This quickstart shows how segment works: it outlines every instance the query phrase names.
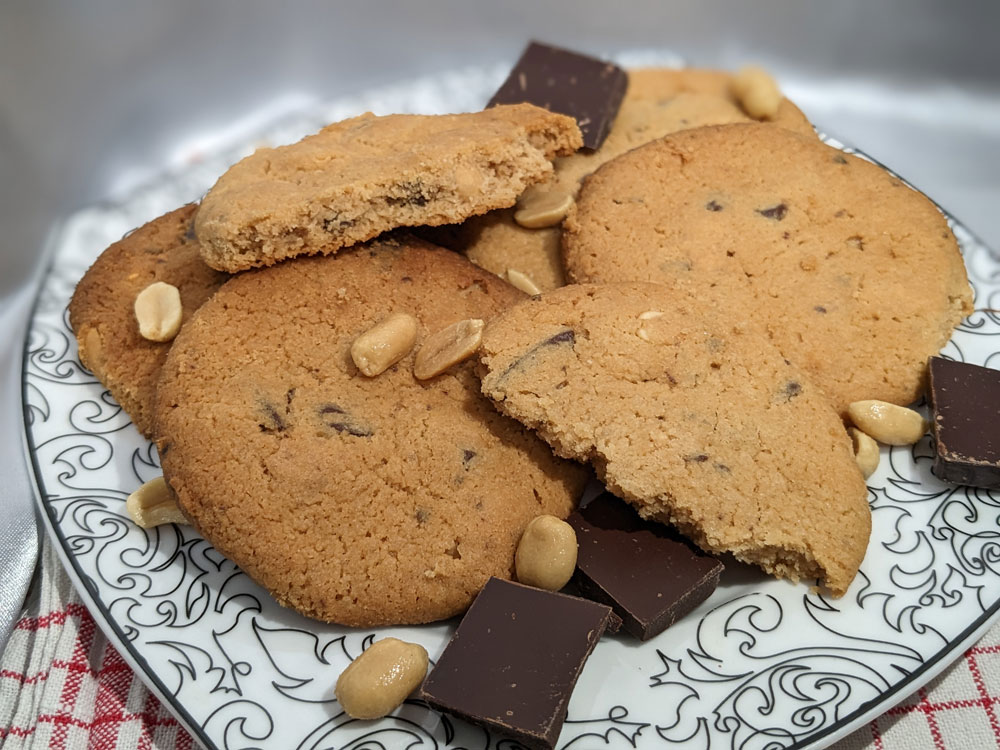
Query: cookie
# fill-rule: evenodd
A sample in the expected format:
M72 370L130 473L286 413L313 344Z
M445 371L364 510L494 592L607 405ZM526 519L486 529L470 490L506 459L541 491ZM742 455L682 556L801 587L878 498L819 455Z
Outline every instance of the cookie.
M207 264L229 272L270 265L288 257L328 252L367 240L396 227L447 224L513 204L523 189L552 173L551 158L574 152L582 142L575 120L528 105L499 106L483 112L440 116L396 115L377 117L370 113L329 126L293 145L261 149L229 169L204 198L195 225Z
M157 281L169 283L179 289L183 311L182 324L229 277L206 266L200 257L199 245L193 235L192 224L196 206L192 204L176 210L150 222L127 235L102 253L79 282L69 305L69 321L78 343L80 360L112 394L144 436L151 437L153 432L153 408L157 381L171 343L150 341L140 335L134 309L135 297L148 285Z
M490 576L511 578L515 547L525 525L538 514L569 515L587 477L582 468L555 458L547 446L523 426L497 413L481 393L470 359L429 380L415 380L414 357L429 336L464 318L488 319L525 295L456 254L412 239L381 240L331 256L305 258L237 276L197 313L176 339L160 382L157 443L166 479L177 494L179 504L203 535L285 605L314 618L354 626L428 622L461 613ZM353 340L393 313L407 313L418 320L416 347L389 369L370 379L358 372L350 353Z
M494 319L486 328L479 357L483 391L504 412L536 430L559 455L589 462L611 492L631 502L644 518L670 523L709 553L730 553L781 578L820 580L837 597L847 590L865 554L871 524L866 489L842 423L821 392L772 345L720 304L716 289L635 283L567 286L527 300Z
M706 125L751 121L728 89L733 76L724 72L694 69L641 69L630 71L628 88L609 135L603 145L595 151L582 151L554 160L555 173L538 188L576 195L582 179L604 163L638 146L680 130ZM442 227L427 235L428 239L464 253L478 265L502 276L510 267L524 273L543 291L565 285L560 249L561 228L557 226L540 229L525 229L513 221L514 209L505 209L469 219L458 227ZM776 125L810 136L815 135L812 125L793 103L784 98L773 121Z
M720 274L742 282L754 312L750 317L779 349L823 389L837 410L843 412L851 401L873 399L908 405L922 394L927 359L947 342L954 328L972 309L972 296L956 241L940 211L927 199L878 166L782 128L754 123L707 127L676 133L610 161L588 178L563 228L564 259L570 278L578 282L671 281L684 275ZM746 309L747 301L734 298L733 305Z

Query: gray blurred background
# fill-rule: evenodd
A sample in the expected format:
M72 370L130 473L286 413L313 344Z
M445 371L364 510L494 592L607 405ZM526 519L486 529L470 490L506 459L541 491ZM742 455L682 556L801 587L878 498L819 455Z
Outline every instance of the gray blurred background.
M869 151L940 202L995 248L1000 243L1000 3L989 1L878 0L717 2L563 1L474 2L377 0L349 3L161 1L1 0L0 27L0 307L25 284L53 221L75 209L122 192L168 168L179 145L218 131L274 101L300 95L325 99L396 81L467 66L511 64L531 37L601 55L642 47L672 50L696 65L734 68L750 60L771 68L786 91L822 130Z

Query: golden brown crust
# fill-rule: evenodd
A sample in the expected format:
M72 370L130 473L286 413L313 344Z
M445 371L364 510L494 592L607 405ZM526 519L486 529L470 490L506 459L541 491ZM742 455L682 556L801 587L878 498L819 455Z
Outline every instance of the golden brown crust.
M569 278L581 282L644 280L670 282L679 275L725 275L743 283L731 302L732 310L759 325L784 354L814 379L841 413L852 400L877 399L905 405L920 397L927 358L940 350L964 315L971 312L971 292L955 238L935 205L877 166L790 131L758 124L732 124L685 131L646 145L605 165L587 180L564 226L563 251Z
M157 380L171 344L146 340L140 336L133 305L137 294L154 281L163 281L179 288L183 310L183 324L228 276L208 268L200 258L199 247L190 230L196 206L192 204L173 211L137 229L104 251L79 282L69 305L70 324L77 338L81 362L106 386L144 436L153 435L153 409Z
M821 579L835 595L843 595L856 573L866 551L871 522L866 490L844 427L821 393L763 337L744 326L719 302L728 295L723 287L631 283L568 286L525 301L494 319L485 331L480 355L483 391L504 412L536 430L560 455L590 462L611 491L633 503L643 516L674 524L701 547L715 553L729 552L772 573L794 579Z
M574 119L525 104L494 107L482 112L453 115L365 115L333 124L291 146L260 149L228 170L204 198L197 217L197 232L207 264L228 271L271 265L287 257L326 253L367 240L396 227L449 224L494 209L512 206L523 189L550 174L554 156L571 153L581 146L581 136Z
M424 382L413 378L414 355L429 335L461 319L491 317L525 295L452 252L404 238L374 242L330 257L305 258L237 276L206 305L176 339L160 385L157 440L165 475L184 509L205 536L283 604L315 618L356 626L433 621L462 612L490 575L510 578L515 545L524 526L537 514L568 515L587 476L578 466L558 460L529 430L497 413L480 393L470 360ZM420 322L416 348L382 374L369 379L358 372L348 352L355 337L396 311L408 313Z

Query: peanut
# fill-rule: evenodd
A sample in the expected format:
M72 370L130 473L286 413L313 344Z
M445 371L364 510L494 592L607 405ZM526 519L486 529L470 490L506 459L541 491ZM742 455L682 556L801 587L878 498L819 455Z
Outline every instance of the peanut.
M145 483L138 489L129 495L126 501L126 509L133 521L142 528L150 528L167 523L188 524L188 520L181 512L172 489L166 483L164 478L160 476Z
M873 438L857 428L851 427L848 431L851 436L856 460L863 476L866 480L873 474L879 465L880 455L879 447Z
M542 515L533 519L528 525L522 535L515 554L515 565L518 581L527 585L556 592L567 584L574 572L577 560L578 546L574 529L568 523L550 515Z
M642 313L638 316L638 319L643 322L661 317L665 314L662 311L650 310ZM651 341L649 331L643 326L641 324L637 333L638 337L646 341Z
M523 228L536 229L551 227L560 223L566 216L574 201L572 195L559 191L553 191L529 190L523 195L518 203L518 209L514 215L515 222Z
M100 374L104 368L104 360L103 341L100 332L97 328L87 328L85 333L79 342L79 353L81 361L87 368L96 374Z
M387 637L372 644L342 672L336 683L335 696L348 716L358 719L374 719L383 717L400 705L405 699L424 679L428 666L428 654L422 646Z
M377 376L406 356L413 346L417 335L417 321L411 315L404 313L394 313L377 324L361 335L353 342L350 352L354 363L363 374L370 377Z
M520 290L531 295L536 295L541 293L541 289L534 283L532 279L525 274L515 269L508 268L506 274L508 282Z
M864 400L851 403L848 407L848 415L855 426L879 442L890 445L907 445L915 443L926 433L929 423L917 412L908 408L877 400Z
M485 321L477 319L466 319L455 323L437 332L429 337L417 352L414 363L414 376L420 380L425 380L440 374L452 366L470 357L479 347Z
M754 66L748 66L741 69L733 78L730 85L731 91L747 114L754 119L771 119L775 117L782 100L782 95L774 79L762 68Z
M182 318L182 306L179 290L175 286L162 282L154 282L142 290L137 296L134 303L134 309L139 328L140 335L145 339L158 342L172 341L180 329Z

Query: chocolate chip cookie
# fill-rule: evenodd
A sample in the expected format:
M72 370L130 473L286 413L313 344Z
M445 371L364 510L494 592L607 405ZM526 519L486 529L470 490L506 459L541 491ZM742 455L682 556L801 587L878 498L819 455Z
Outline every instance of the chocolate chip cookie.
M604 165L587 180L564 226L563 249L569 277L579 283L642 280L671 282L680 276L721 275L743 282L744 291L730 302L735 310L753 309L747 319L764 331L783 354L809 375L842 413L851 401L873 399L908 405L922 394L927 359L948 341L956 324L972 310L972 296L956 240L935 205L879 166L783 128L747 123L689 129L645 145Z
M491 575L510 579L517 540L526 524L538 514L569 515L587 477L582 468L554 457L546 445L519 423L499 414L482 394L470 359L424 381L414 377L414 359L431 336L460 320L490 318L525 295L455 253L404 237L356 247L333 256L316 256L240 274L221 289L179 333L166 364L158 396L157 438L164 474L194 525L221 551L285 605L317 619L357 626L428 622L462 612ZM352 343L390 315L406 313L417 321L416 347L381 373L370 378L359 371L352 357Z
M643 517L673 524L707 552L730 553L779 577L820 580L835 596L845 594L864 556L871 526L866 487L854 459L850 439L820 390L773 346L718 303L724 289L633 283L567 286L524 301L491 321L484 334L480 356L483 392L504 412L536 430L560 455L589 462L613 493L631 502Z

